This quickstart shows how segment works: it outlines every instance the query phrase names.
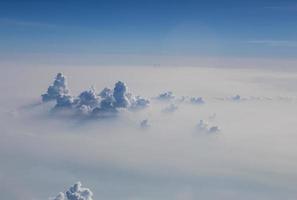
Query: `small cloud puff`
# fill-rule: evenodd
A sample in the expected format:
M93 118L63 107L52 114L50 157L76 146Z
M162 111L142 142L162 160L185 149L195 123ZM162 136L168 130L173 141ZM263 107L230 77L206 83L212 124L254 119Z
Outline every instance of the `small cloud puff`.
M81 183L79 182L77 182L77 183L70 187L69 190L66 191L65 194L61 192L53 199L55 200L93 200L93 194L91 190L87 188L83 188Z
M159 100L171 100L175 98L172 92L171 91L167 91L167 92L162 93L156 98Z
M199 132L210 133L216 133L220 131L219 127L217 126L212 126L208 127L210 126L202 120L201 119L197 125L197 128Z
M59 97L61 96L68 95L69 91L67 87L66 77L61 73L58 73L55 78L54 83L50 86L48 88L46 93L41 95L42 97L42 101L45 102L53 100L55 100Z

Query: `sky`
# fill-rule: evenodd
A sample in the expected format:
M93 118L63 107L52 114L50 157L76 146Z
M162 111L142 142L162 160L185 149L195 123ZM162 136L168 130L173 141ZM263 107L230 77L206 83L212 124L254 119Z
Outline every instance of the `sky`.
M189 0L181 1L174 0L148 1L117 1L113 0L107 1L30 1L24 1L13 0L0 2L0 53L2 60L18 60L30 55L30 58L52 60L65 60L68 55L87 60L90 56L104 55L171 56L216 57L282 59L294 59L297 54L297 5L295 1L265 1L202 1L193 1ZM112 57L107 61L113 61Z

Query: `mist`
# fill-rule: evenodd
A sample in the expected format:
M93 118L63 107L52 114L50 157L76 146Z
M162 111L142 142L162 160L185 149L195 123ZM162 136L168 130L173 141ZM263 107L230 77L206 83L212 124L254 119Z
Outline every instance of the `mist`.
M18 200L31 199L37 200L53 198L60 192L64 192L73 184L80 181L94 193L93 199L153 200L236 199L294 199L297 194L295 187L297 182L296 163L297 102L296 89L297 74L275 69L171 67L77 67L24 67L0 68L0 90L2 95L0 99L0 156L1 160L0 171L0 191L4 199ZM98 95L105 87L112 88L116 82L123 81L132 93L150 100L150 105L140 110L122 109L114 116L106 118L94 117L87 117L65 111L53 112L56 101L42 102L41 96L52 83L55 76L61 71L67 78L68 87L71 95L78 96L81 92L93 88ZM159 95L171 91L171 97L163 99ZM211 131L213 127L217 127L216 131ZM145 119L146 126L142 126Z

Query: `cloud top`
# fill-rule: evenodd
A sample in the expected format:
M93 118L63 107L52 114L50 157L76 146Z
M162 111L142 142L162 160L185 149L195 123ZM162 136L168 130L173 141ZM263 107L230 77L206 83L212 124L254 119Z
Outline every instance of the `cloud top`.
M83 188L81 182L77 182L66 191L65 194L62 192L61 192L53 199L56 200L93 200L93 195L92 191L88 188Z
M53 100L55 100L59 97L61 96L68 95L69 91L67 85L66 78L62 73L58 73L56 76L54 81L52 85L49 86L46 93L41 95L42 97L42 101L45 102Z

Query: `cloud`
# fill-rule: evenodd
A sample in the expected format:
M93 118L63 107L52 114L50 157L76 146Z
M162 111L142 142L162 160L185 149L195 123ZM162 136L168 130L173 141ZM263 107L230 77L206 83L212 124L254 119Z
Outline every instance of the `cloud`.
M63 96L58 96L56 99L56 103L55 108L71 108L74 103L74 98L72 96L68 95L61 95Z
M71 187L70 187L68 191L66 191L66 196L68 200L92 200L93 194L91 190L87 188L83 188L81 183L79 182L78 182Z
M131 109L140 109L148 107L150 103L150 101L146 99L141 97L142 96L135 96L137 97L133 97L130 99L131 105Z
M205 122L202 120L201 119L197 125L197 129L199 132L208 133L216 133L220 131L219 127L217 126L210 126Z
M53 100L55 100L59 97L61 96L68 95L69 91L67 87L66 77L61 73L58 73L56 76L54 81L52 85L48 87L47 91L46 93L41 95L42 97L42 101L45 102Z
M117 113L118 109L122 109L136 110L140 109L145 108L150 104L150 101L140 96L135 96L131 93L128 92L128 88L124 82L118 81L115 85L113 90L105 88L97 95L95 88L81 92L77 97L70 96L65 77L62 73L58 73L53 84L48 88L47 93L42 95L43 102L51 101L52 100L56 100L55 110L64 109L69 109L74 111L79 114L86 115L106 115L107 113L112 114Z
M65 193L65 194L61 192L53 199L56 200L93 200L93 195L92 191L88 188L83 188L81 182L77 182L77 183L70 187Z
M100 98L96 93L94 88L89 89L91 90L84 91L79 95L77 100L76 101L76 107L79 109L81 109L81 107L86 108L88 108L90 111L99 106L100 102Z
M191 103L194 104L204 104L205 102L202 97L191 97L190 100Z
M171 100L175 98L172 92L170 91L166 91L168 92L161 93L157 98L157 99L162 100Z
M237 95L231 97L232 100L235 101L240 101L242 99L240 95L237 94Z
M126 84L120 81L118 81L115 85L113 92L113 96L115 101L114 103L115 107L121 107L125 108L129 106L130 104L129 100L127 96L127 88Z
M64 193L60 192L53 200L65 200L65 197Z

